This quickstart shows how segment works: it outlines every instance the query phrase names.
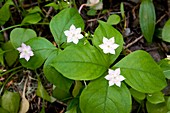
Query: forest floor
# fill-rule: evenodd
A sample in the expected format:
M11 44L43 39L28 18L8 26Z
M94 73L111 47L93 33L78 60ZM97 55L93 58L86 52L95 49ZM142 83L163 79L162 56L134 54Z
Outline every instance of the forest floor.
M124 24L120 24L113 26L117 29L123 34L124 40L124 50L126 53L131 52L137 50L143 50L148 52L154 59L157 62L166 57L170 52L170 44L161 40L157 35L154 35L152 44L147 43L142 34L139 23L139 12L140 0L103 0L103 10L107 9L108 12L103 14L102 11L98 10L96 15L92 16L87 15L88 7L84 7L81 11L81 15L84 20L85 24L85 31L89 31L93 34L98 24L97 19L106 20L111 12L120 12L120 3L122 2L124 3L124 7L126 18L126 23L124 23L125 21L120 22ZM28 75L31 77L28 81L27 85L31 87L31 91L26 95L30 104L30 108L28 113L40 113L42 106L42 99L36 95L35 91L37 86L37 81L33 79L35 74L35 73L29 70L24 69L24 71L15 75L11 81L5 86L12 91L22 92L21 83L23 86L24 82L21 80L25 80L27 78L19 78L18 75L23 74ZM167 2L170 0L153 0L154 4L156 13L156 29L163 28L165 23L170 17L170 3ZM40 4L30 0L26 1L19 5L26 10L30 8L35 6L39 6L42 10L42 11L46 16L46 20L49 22L55 14L59 13L52 8L43 6L52 1L41 1ZM45 102L45 109L46 113L64 113L66 109L67 105L63 102L57 101L53 103ZM45 37L49 39L53 43L54 41L52 35L48 26L46 25L32 25L26 26L31 28L35 30L39 36ZM0 28L6 28L15 25L20 24L22 20L21 13L17 8L13 7L10 8L13 19L9 21ZM42 77L43 85L50 94L52 90L52 85L46 79ZM12 29L10 29L3 32L5 38L5 42L9 40L9 36ZM86 0L76 0L77 11L81 4L86 3ZM133 106L132 112L136 113L137 109L140 105L134 101ZM0 82L4 82L4 80L10 75L7 75L0 78ZM169 86L165 90L165 95L170 95ZM1 67L6 69L10 69L12 67ZM140 113L145 113L145 110L141 110ZM125 30L123 25L126 25L127 30ZM18 0L14 0L16 5ZM41 68L37 71L42 72ZM116 13L119 14L121 13Z

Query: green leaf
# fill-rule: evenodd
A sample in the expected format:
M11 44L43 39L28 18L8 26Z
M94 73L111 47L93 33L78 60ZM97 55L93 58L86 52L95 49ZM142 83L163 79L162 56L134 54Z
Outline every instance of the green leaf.
M28 11L28 14L41 13L42 13L42 11L39 6L35 6L34 8L30 8Z
M30 14L26 16L25 17L23 20L21 24L27 24L25 23L32 24L36 24L37 23L42 19L40 14L38 13L32 13L34 14Z
M56 10L60 9L59 8L59 7L55 2L51 2L53 3L50 3L44 6L47 7L52 7Z
M1 107L0 108L0 113L9 113L9 112Z
M167 113L168 111L165 101L164 103L154 104L153 104L148 101L146 103L147 112L150 113Z
M111 25L115 25L119 23L120 21L120 16L115 14L111 15L110 15L107 21L107 23Z
M83 113L114 113L130 113L131 109L131 97L130 93L128 89L124 83L121 84L121 87L113 86L109 87L108 82L104 77L102 77L90 82L86 88L85 88L80 96L80 108L82 112Z
M121 2L120 7L121 15L124 20L125 16L124 6L123 2Z
M68 8L63 10L62 11L55 16L54 16L50 22L50 29L54 38L56 42L59 46L64 42L66 42L66 37L64 33L64 31L69 29L72 24L76 26L76 28L81 28L82 31L84 28L84 22L82 18L78 12L77 9L72 8Z
M39 77L38 78L38 87L36 91L37 96L38 96L44 99L45 100L46 100L52 103L53 102L55 101L55 97L54 99L51 95L50 97L49 95L45 89L44 88Z
M34 56L32 56L28 62L24 59L22 59L24 58L20 59L20 61L23 66L33 70L40 67L51 53L55 50L56 50L56 47L50 42L46 39L42 37L35 37L37 38L33 38L27 41L26 44L27 45L29 45L31 47L34 54Z
M118 31L110 25L104 22L100 21L99 20L99 25L95 31L94 34L93 40L92 40L94 45L99 49L101 53L104 57L106 61L109 65L113 63L117 58L120 54L122 50L123 46L123 38L119 31ZM104 51L98 46L103 43L103 37L110 38L115 37L115 43L119 45L119 46L116 50L116 54L114 55L110 54L106 54L102 52Z
M16 61L18 59L18 55L19 53L18 52L13 46L9 40L8 42L4 43L6 44L3 44L2 48L4 52L5 50L4 56L6 61L8 65L8 66L12 66Z
M71 96L70 92L69 91L73 82L72 80L68 79L63 76L53 67L50 65L54 62L56 62L56 58L57 58L59 52L58 51L58 50L55 51L51 53L51 54L46 61L43 68L43 71L45 75L48 80L49 81L53 84L55 85L55 89L53 91L53 96L58 99L61 100L62 100Z
M64 51L60 53L56 59L56 62L51 65L64 76L70 79L77 80L91 80L97 78L103 74L107 69L109 66L106 62L106 61L98 50L99 49L97 49L89 44L85 44L87 45L76 45L68 46Z
M128 85L129 85L134 89L140 92L145 93L152 93L157 92L161 90L167 85L166 82L165 77L161 69L160 68L153 59L147 52L140 50L133 52L118 62L115 66L120 68L121 70L121 74L126 78L125 81Z
M77 107L75 105L73 108L65 112L66 113L77 113Z
M164 74L167 79L170 79L170 60L167 59L163 59L158 63L162 70Z
M79 104L79 98L74 98L70 101L69 102L67 108L66 113L83 113L80 111Z
M154 6L152 1L150 0L142 0L142 3L140 4L139 15L139 20L142 33L145 38L149 43L152 42L153 35L155 30L156 18L156 16Z
M0 26L4 25L9 19L11 14L10 11L9 7L10 5L14 5L12 0L7 0L5 4L1 7L0 12Z
M167 103L167 108L170 112L170 97L168 97L167 100L166 105Z
M93 9L89 9L91 10L88 10L87 15L91 16L95 16L97 12L97 11Z
M146 96L145 97L145 93L142 93L137 91L132 88L129 89L131 90L129 90L131 94L135 99L140 100L144 100Z
M80 92L83 87L83 85L81 81L75 81L74 90L73 88L72 94L74 97L78 96Z
M36 32L35 31L31 29L20 28L16 28L12 30L10 34L10 38L11 42L14 47L15 48L16 48L20 47L22 43L27 41L32 38L37 37Z
M11 113L18 113L19 108L20 104L20 97L19 93L15 93L7 91L5 91L5 92L1 98L1 107Z
M158 104L164 102L165 102L164 96L162 92L157 92L155 93L149 94L147 95L147 99L150 103L154 104Z
M4 52L0 47L0 61L1 65L4 65L4 60L3 55L4 57Z
M170 42L170 35L169 31L170 27L170 18L165 24L162 30L162 40L167 41L165 42Z

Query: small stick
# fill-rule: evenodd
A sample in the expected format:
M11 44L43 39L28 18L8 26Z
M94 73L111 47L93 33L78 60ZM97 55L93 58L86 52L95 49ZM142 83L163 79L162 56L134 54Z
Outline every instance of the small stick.
M133 41L124 47L124 49L127 49L128 48L143 38L143 35L142 35L138 38L137 38Z

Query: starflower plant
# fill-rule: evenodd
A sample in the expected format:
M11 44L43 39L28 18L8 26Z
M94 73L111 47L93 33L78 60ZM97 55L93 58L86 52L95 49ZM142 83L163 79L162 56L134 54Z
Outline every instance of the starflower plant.
M108 75L105 76L105 79L109 81L109 86L116 85L119 87L121 86L121 81L125 80L125 78L121 75L120 74L120 68L118 68L115 70L109 69L108 71Z
M115 43L115 41L114 37L113 37L109 39L105 37L103 37L103 44L100 44L99 46L103 51L105 54L110 53L111 54L115 54L115 49L119 47L119 45Z
M71 25L69 30L64 31L64 33L67 37L67 42L69 42L67 43L72 42L76 44L80 41L78 40L81 39L84 37L81 33L81 28L76 28L73 24Z
M20 54L20 58L23 58L27 61L29 61L30 57L34 55L34 54L30 46L23 43L22 42L21 47L18 47L17 50L18 50Z

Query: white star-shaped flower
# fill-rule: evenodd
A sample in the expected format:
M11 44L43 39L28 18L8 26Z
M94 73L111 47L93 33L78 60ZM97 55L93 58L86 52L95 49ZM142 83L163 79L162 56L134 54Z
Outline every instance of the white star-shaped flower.
M120 68L118 68L115 70L109 69L108 73L109 74L104 77L104 78L109 81L109 86L111 86L115 84L116 85L120 87L121 85L121 81L125 80L125 78L121 75L120 74Z
M81 28L77 28L73 25L71 25L70 29L65 31L64 30L64 34L67 36L67 40L68 44L70 42L72 42L76 44L80 41L78 40L81 39L84 37L81 33Z
M34 54L30 46L29 45L27 46L26 44L22 43L20 48L19 46L17 49L20 53L20 58L25 58L26 61L29 61L30 57L34 55Z
M103 37L103 44L100 44L99 46L103 51L105 54L110 53L111 54L115 54L115 49L119 47L119 45L115 43L115 41L114 37L113 37L109 39L108 39L105 37Z

